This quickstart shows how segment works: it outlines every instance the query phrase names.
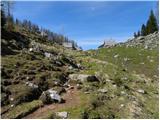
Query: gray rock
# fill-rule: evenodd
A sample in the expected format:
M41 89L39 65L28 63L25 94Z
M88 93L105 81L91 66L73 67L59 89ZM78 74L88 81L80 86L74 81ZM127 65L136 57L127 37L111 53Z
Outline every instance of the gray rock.
M116 58L120 56L117 54L113 56L115 57L113 58Z
M15 106L14 104L9 105L11 106L11 108Z
M79 74L70 74L69 77L70 80L78 81L82 82L86 81L91 82L98 81L97 77L93 75Z
M125 95L126 93L123 91L121 91L121 95Z
M118 46L126 45L124 46L129 47L135 46L133 47L141 46L145 49L149 49L150 50L154 48L157 48L159 45L159 33L157 32L150 34L146 36L141 36L136 38L128 39L128 41L123 43L119 43L115 45Z
M56 115L61 118L64 119L66 119L68 116L68 112L64 111L65 112L57 112Z
M29 48L29 52L33 52L33 48Z
M54 55L53 54L46 52L44 54L46 58L50 58Z
M81 89L83 87L79 84L77 84L76 87L77 89Z
M10 98L10 101L13 101L14 99L15 98Z
M90 94L90 92L83 92L86 94Z
M57 91L50 89L48 90L43 92L41 96L40 95L40 99L44 102L43 103L49 104L48 103L56 102L61 103L62 102L62 98L60 96Z
M144 90L140 89L138 89L137 92L140 93L144 94L146 92Z
M36 85L30 82L26 82L25 84L30 87L37 89L38 87L38 85Z
M62 99L61 99L60 95L57 94L57 91L50 89L48 90L51 100L54 101L56 100L57 101L60 103Z
M99 89L98 92L105 93L107 93L109 91L105 88L101 89Z
M120 108L124 107L124 104L122 104L121 103Z
M107 79L106 78L106 82L111 82L111 80Z
M68 69L71 70L74 68L71 66L69 66Z

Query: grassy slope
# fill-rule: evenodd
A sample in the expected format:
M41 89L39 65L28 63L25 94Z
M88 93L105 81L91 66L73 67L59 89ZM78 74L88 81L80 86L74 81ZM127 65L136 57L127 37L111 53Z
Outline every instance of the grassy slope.
M132 104L129 98L125 96L120 95L120 91L124 91L129 95L135 96L138 100L139 104L143 104L140 106L142 110L142 115L136 118L158 118L158 106L155 105L158 104L158 80L155 76L155 74L158 78L158 72L157 68L158 64L158 51L157 49L151 50L145 50L141 48L132 48L120 47L116 47L114 48L106 48L100 49L96 51L89 51L89 56L84 57L83 55L82 55L78 57L77 55L77 59L82 62L82 64L87 68L83 71L80 72L82 73L93 74L97 74L98 73L103 84L99 84L97 88L94 87L93 92L97 93L97 89L100 88L106 87L107 88L109 92L107 94L108 97L114 96L113 100L106 101L104 105L98 107L90 113L89 119L90 118L99 117L99 116L103 118L110 118L114 117L119 118L133 118L136 116L132 116L127 112L125 112L130 110L130 104ZM116 83L116 85L120 85L116 88L114 88L112 84L108 83L107 84L103 83L103 79L109 79ZM142 89L146 91L147 93L146 95L142 95L135 92L138 89ZM125 106L123 110L119 110L118 107L122 104L126 105ZM128 60L125 64L124 59L125 58L129 58L129 62ZM114 58L114 57L116 54L120 55L116 58ZM127 71L123 71L123 69L127 69ZM122 87L127 85L127 88ZM127 80L122 78L125 78L126 76ZM144 83L144 80L148 82ZM96 112L94 114L94 111L98 111ZM140 64L140 63L144 63L145 64ZM89 86L92 87L92 85Z
M67 56L72 57L82 64L86 68L77 73L90 74L97 75L100 80L100 84L94 83L83 83L81 102L82 104L78 107L67 108L62 110L63 111L65 110L70 113L68 118L84 118L85 114L89 118L151 118L158 118L158 82L157 78L153 75L158 75L158 50L145 50L141 48L131 48L122 47L106 48L100 49L96 51L78 52L62 48L61 46L55 45L51 45L47 44L41 46L45 49L50 52L54 51L63 53ZM48 76L47 79L54 80L59 72L51 69L57 66L50 66L50 60L46 59L40 54L31 53L21 54L18 50L19 54L3 56L2 59L2 65L11 76L12 78L16 79L18 73L26 77L26 71L32 70L36 70L36 74L34 79L37 80L42 75ZM133 116L129 114L133 112L130 109L133 105L128 97L124 95L121 95L121 91L123 91L129 95L135 96L138 100L138 104L141 109L142 107L142 116ZM27 113L31 109L21 109L18 106L13 109L5 114L6 118L16 118L17 113L14 115L14 110L20 109L22 113ZM102 94L97 92L99 88L107 88L108 91L107 94ZM143 95L137 93L135 90L140 88L144 90L148 93ZM37 69L41 67L41 65L46 65L46 70L38 71ZM17 89L14 89L16 85L12 85L8 87L13 91L17 92ZM41 118L50 118L52 115L52 113L47 113L49 114ZM130 59L128 62L123 62L126 57ZM83 92L87 90L91 94L84 94ZM20 67L16 68L15 64L20 63ZM121 104L124 104L124 108L120 108ZM23 89L18 93L23 94ZM114 56L118 54L119 55L116 59ZM144 79L148 81L144 84ZM111 80L111 82L106 82L106 80ZM127 71L123 71L123 69L127 69ZM62 67L62 74L64 69ZM35 56L34 60L31 59ZM28 103L23 103L26 104L28 107ZM29 103L32 105L32 102Z

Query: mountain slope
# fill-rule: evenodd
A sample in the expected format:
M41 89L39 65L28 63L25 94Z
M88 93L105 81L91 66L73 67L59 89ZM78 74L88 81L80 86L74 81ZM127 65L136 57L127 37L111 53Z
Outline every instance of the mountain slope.
M20 33L4 31L2 35L2 44L6 47L2 47L2 83L1 90L2 88L1 96L2 110L1 112L2 118L62 118L65 116L58 116L58 112L67 112L67 118L158 118L158 63L158 48L150 49L145 49L141 46L126 47L125 45L116 46L111 48L103 48L91 51L78 51L67 49L60 45L48 42L39 35L37 34L31 34L24 31ZM58 96L59 96L63 99L60 103L56 101L50 101L51 97L47 97L48 92L56 91ZM46 96L44 96L45 92Z

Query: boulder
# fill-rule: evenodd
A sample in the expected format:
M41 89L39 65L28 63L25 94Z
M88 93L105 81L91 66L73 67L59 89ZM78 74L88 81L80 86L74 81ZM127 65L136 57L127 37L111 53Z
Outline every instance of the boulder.
M76 87L77 89L81 89L83 87L79 84L77 84Z
M38 85L36 85L30 82L26 82L25 84L30 87L36 89L38 88Z
M60 104L61 100L61 97L57 94L53 92L51 93L50 94L51 100L56 101L58 101Z
M29 52L33 52L33 48L29 48Z
M93 75L79 74L70 74L69 77L70 80L73 80L82 82L89 81L87 82L92 82L99 81L97 77Z
M113 58L116 58L120 56L117 54L113 56L115 57Z
M146 92L144 90L140 89L138 89L137 92L140 93L144 94Z
M87 81L90 82L99 81L96 76L92 75L87 77Z
M48 104L49 103L56 102L61 103L62 102L62 98L60 96L57 91L50 89L42 93L42 96L41 94L40 98L43 102L44 103Z
M107 93L109 91L105 88L101 89L99 89L98 92L105 93Z
M68 117L68 113L65 111L63 112L57 112L56 115L61 118L64 119L66 119Z
M50 58L54 55L53 54L46 52L44 54L46 58Z

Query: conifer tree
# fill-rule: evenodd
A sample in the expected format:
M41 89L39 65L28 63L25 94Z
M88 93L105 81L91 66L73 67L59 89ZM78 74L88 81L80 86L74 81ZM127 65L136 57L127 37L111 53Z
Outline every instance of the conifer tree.
M149 18L147 22L146 29L146 34L155 33L153 32L158 31L158 26L156 18L153 12L153 10L151 10Z
M139 30L137 33L137 37L139 37L141 35Z
M137 35L136 32L134 32L134 36L136 39Z
M3 29L4 27L4 26L6 23L6 18L3 10L1 8L1 25Z
M146 26L143 24L141 28L141 36L145 36L146 34Z

